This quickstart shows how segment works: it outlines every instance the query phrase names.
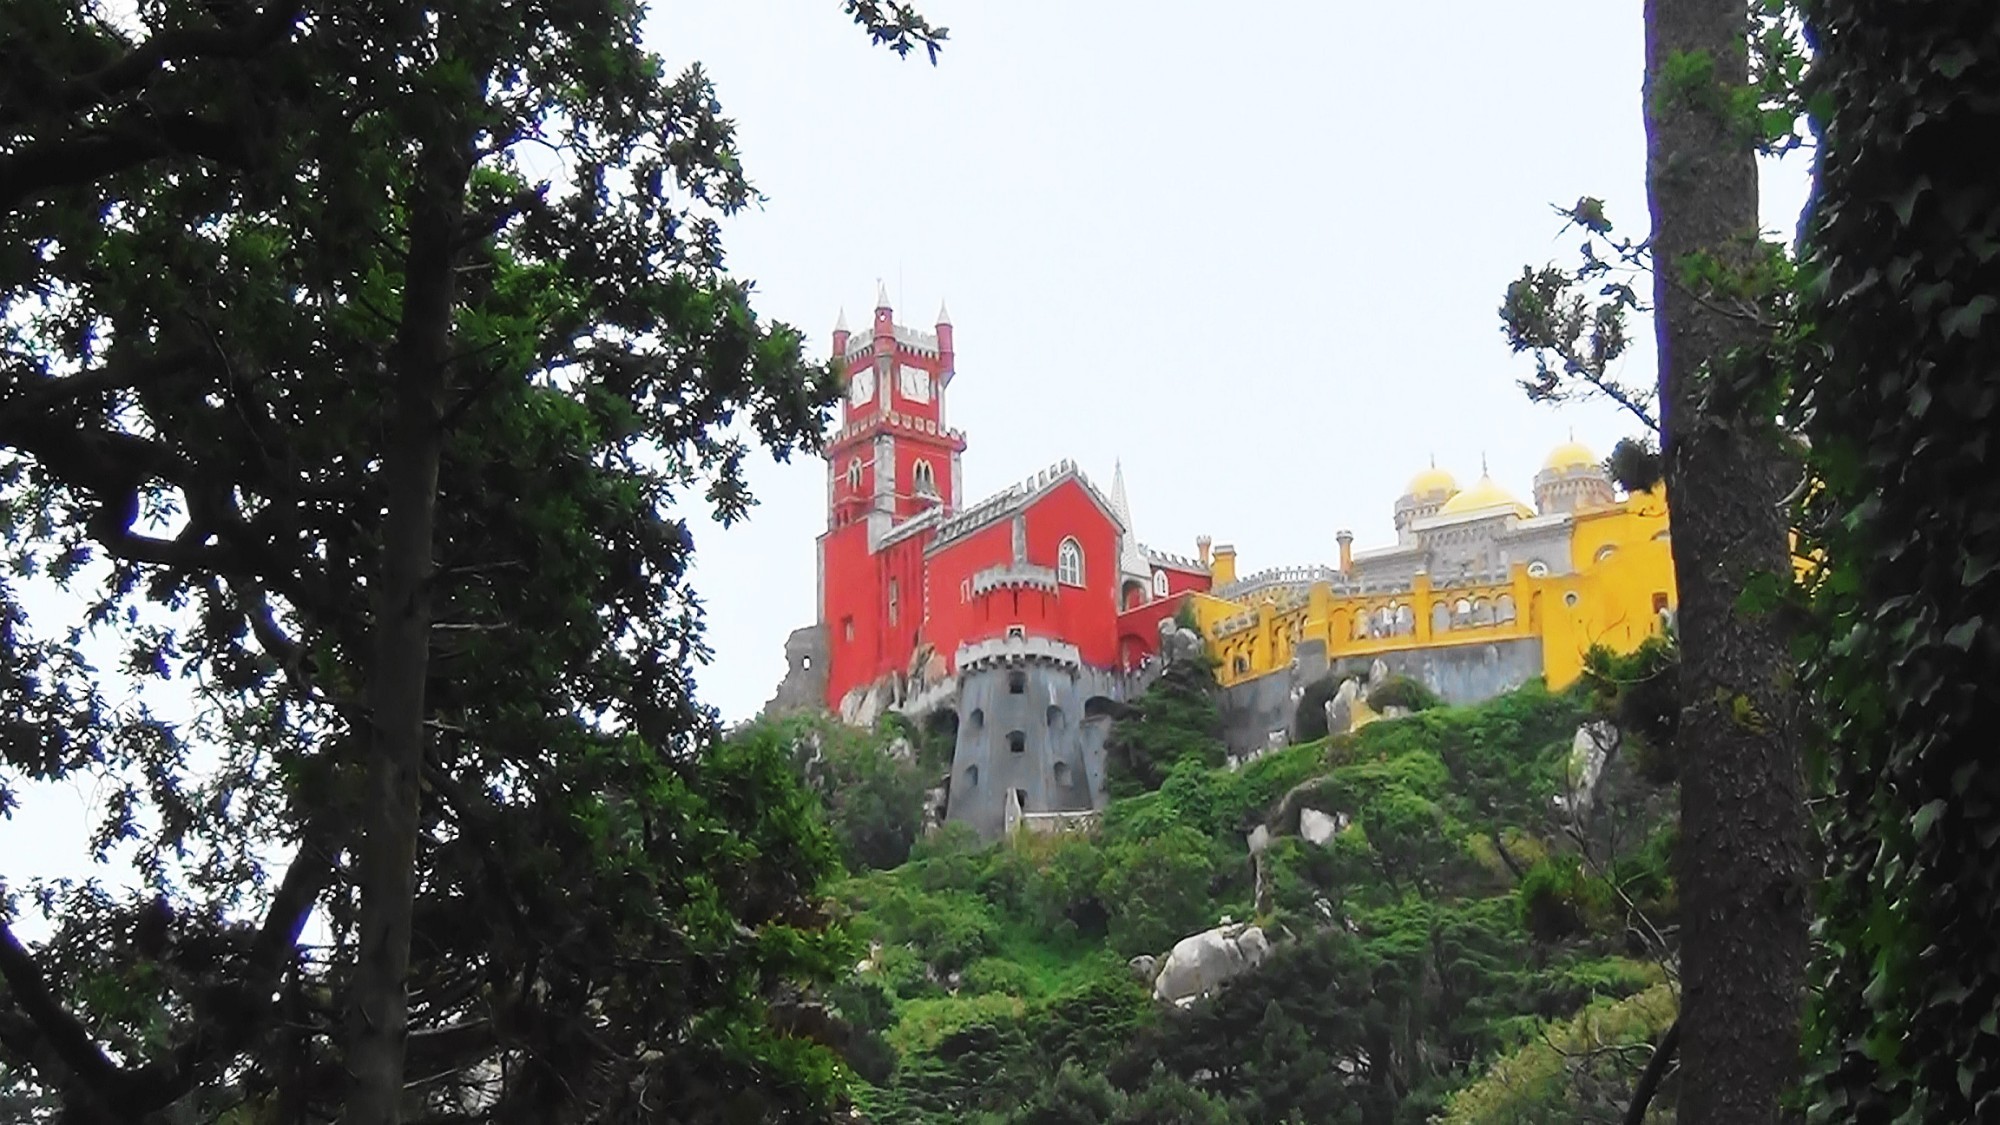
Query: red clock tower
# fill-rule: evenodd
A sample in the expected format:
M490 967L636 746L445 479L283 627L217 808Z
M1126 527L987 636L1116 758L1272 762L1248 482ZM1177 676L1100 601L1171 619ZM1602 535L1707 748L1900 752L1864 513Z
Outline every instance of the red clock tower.
M946 426L945 399L954 371L952 327L942 307L933 334L897 325L885 291L880 285L870 332L859 337L849 332L843 315L833 334L833 348L846 370L846 396L840 426L826 449L829 471L829 529L874 517L880 530L937 506L947 515L957 508L964 437Z
M897 324L885 290L880 285L869 332L851 334L842 316L833 333L833 351L845 371L846 386L839 427L827 443L828 525L820 539L819 612L827 631L834 679L906 661L917 645L929 604L923 553L925 528L959 510L965 436L946 424L946 397L954 372L952 325L942 307L933 333Z

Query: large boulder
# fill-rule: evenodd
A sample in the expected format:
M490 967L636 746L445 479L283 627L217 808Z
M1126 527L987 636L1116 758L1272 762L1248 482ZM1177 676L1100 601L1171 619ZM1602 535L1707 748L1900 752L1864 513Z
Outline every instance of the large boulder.
M1588 816L1597 798L1599 785L1607 765L1619 746L1620 733L1614 724L1602 721L1594 721L1580 726L1575 734L1566 764L1566 792L1555 797L1554 803L1558 811L1581 819Z
M1224 982L1255 967L1269 954L1270 946L1262 930L1254 925L1235 924L1221 926L1182 939L1167 956L1154 982L1154 994L1157 999L1185 1007L1220 987Z
M1304 808L1300 810L1299 835L1308 842L1320 846L1328 845L1337 834L1348 826L1350 820L1346 814L1340 813L1330 815L1313 808Z

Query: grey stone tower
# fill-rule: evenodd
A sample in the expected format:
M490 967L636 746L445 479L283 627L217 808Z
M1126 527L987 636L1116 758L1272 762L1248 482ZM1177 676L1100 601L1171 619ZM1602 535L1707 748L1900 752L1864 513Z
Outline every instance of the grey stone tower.
M1078 812L1101 808L1105 802L1105 739L1110 725L1103 677L1083 667L1076 647L1043 638L1015 636L966 645L958 651L959 723L949 787L947 822L967 824L983 840L998 840L1008 829L1010 796L1023 813Z

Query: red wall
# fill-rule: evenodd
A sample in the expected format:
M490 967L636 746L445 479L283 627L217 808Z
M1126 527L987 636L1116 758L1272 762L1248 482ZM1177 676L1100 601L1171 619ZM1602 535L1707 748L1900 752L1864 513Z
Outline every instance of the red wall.
M825 625L828 636L827 703L835 709L846 692L873 679L880 638L874 607L875 596L874 563L867 550L866 522L853 522L827 532L820 540ZM847 633L845 622L852 620L852 636Z
M1118 534L1116 524L1079 481L1070 478L1036 500L1018 515L1025 523L1026 563L1056 570L1062 540L1074 537L1084 553L1084 585L1058 587L1056 593L1007 589L979 597L967 596L967 585L977 572L1012 561L1014 515L1006 516L924 558L932 537L926 532L893 544L870 556L864 521L837 528L822 538L825 581L825 621L829 634L828 705L837 707L844 694L890 673L907 670L917 644L929 643L950 662L961 644L1002 636L1010 625L1022 625L1031 634L1075 644L1085 664L1111 668L1157 647L1157 620L1179 602L1177 596L1142 606L1121 618L1117 608ZM1206 577L1170 573L1170 584L1206 588ZM893 580L897 592L895 620L890 621L889 590ZM853 637L847 637L847 620L853 619Z
M1099 667L1110 667L1116 659L1117 527L1109 515L1100 509L1080 482L1072 477L1036 501L1027 511L1027 561L1052 568L1056 567L1060 542L1066 537L1075 537L1084 551L1084 587L1060 587L1054 623L1056 637L1078 646L1084 663Z
M926 636L948 662L955 659L957 645L1002 631L986 632L987 610L965 591L971 577L979 571L1011 560L1011 519L1002 519L944 547L929 558L929 577L931 596L931 616Z

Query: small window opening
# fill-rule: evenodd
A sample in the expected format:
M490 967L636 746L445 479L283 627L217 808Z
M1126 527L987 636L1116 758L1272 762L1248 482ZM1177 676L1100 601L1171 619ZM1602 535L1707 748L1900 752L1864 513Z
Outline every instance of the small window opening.
M1026 746L1025 733L1021 731L1011 731L1007 736L1009 749L1012 753L1020 754L1025 752Z
M1025 694L1026 682L1025 672L1011 670L1008 674L1008 690L1010 695L1020 695Z

